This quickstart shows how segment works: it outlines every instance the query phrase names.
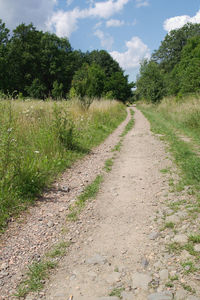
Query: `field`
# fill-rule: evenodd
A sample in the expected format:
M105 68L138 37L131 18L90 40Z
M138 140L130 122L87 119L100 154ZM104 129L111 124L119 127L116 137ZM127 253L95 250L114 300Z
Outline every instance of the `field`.
M0 101L0 158L0 229L2 230L7 225L8 221L33 202L40 195L44 188L49 186L62 171L71 166L73 162L89 152L93 146L94 147L101 143L124 119L126 115L125 106L117 101L94 101L89 108L82 105L80 101L74 99L73 101L61 101L57 102L49 101L20 101L4 100Z

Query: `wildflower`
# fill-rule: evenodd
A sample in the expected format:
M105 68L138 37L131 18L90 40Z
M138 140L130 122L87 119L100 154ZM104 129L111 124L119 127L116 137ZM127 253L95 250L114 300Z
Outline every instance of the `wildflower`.
M40 152L36 150L35 152L34 150L34 153L39 154Z

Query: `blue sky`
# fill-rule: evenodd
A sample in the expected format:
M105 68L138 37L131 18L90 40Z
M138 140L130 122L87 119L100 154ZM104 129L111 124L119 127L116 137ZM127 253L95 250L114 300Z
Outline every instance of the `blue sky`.
M142 59L150 57L152 51L158 48L161 41L168 32L173 29L182 27L186 22L200 23L200 0L16 0L0 0L0 17L6 24L8 28L13 29L19 24L23 22L27 24L31 22L39 29L46 31L54 32L61 37L68 37L71 44L74 49L79 49L83 51L98 49L106 49L119 63L129 76L130 80L134 80L139 69L139 64Z

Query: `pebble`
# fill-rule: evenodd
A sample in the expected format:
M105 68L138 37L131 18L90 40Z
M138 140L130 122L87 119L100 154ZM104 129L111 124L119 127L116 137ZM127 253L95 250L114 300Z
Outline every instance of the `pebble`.
M121 293L122 300L133 300L135 296L132 292L125 292L125 291Z
M178 289L175 295L175 299L178 300L185 300L187 296L187 294L186 290L183 289L179 289L179 291Z
M194 249L196 252L200 252L200 244L196 244L194 247Z
M107 283L111 284L115 284L115 283L120 281L120 277L121 277L120 273L116 272L114 272L110 274L106 274L105 281L106 279Z
M50 220L47 224L48 227L50 228L54 226L54 223L51 221Z
M107 259L106 259L102 256L98 254L94 255L94 256L87 259L86 258L86 262L87 264L91 264L95 265L98 264L102 265L106 263L107 261Z
M150 275L142 273L134 273L132 276L132 286L134 289L137 288L141 288L143 290L148 290L148 284L151 282L152 278Z
M154 293L148 296L147 299L148 300L172 300L173 298L173 296L171 292L157 292L159 293Z
M149 265L149 261L145 258L144 257L141 261L141 264L143 268L145 268Z
M175 224L179 223L180 219L177 215L173 215L166 217L165 223L166 222L167 223L171 223L171 222Z
M182 234L178 234L177 236L176 234L173 240L175 242L180 243L178 244L183 245L187 243L188 241L188 237L186 235Z
M163 281L167 281L169 276L169 273L167 269L164 269L160 271L159 274L161 280Z
M154 240L158 238L160 234L159 232L151 232L149 235L149 239L152 240Z

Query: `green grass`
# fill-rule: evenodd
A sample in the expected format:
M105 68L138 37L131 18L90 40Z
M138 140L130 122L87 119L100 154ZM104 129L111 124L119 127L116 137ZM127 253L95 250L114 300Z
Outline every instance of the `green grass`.
M121 293L126 289L122 288L114 288L109 295L110 296L115 296L120 298L121 300L122 298Z
M111 159L107 159L105 162L105 164L104 169L107 171L105 172L110 172L112 170L113 162L114 164L113 159L114 158L109 158Z
M186 261L186 262L181 263L182 268L183 267L185 274L193 273L197 271L197 269L194 265L194 263L190 261Z
M50 250L46 255L46 256L51 258L60 257L64 256L68 247L69 247L71 243L69 242L60 242L60 243L54 246L53 249Z
M37 291L42 289L46 279L48 278L50 270L55 268L56 267L56 263L50 261L46 261L46 262L33 263L30 267L29 265L29 270L26 275L26 279L22 281L20 285L18 286L18 290L16 296L19 298L24 298L28 293Z
M122 132L121 137L124 137L133 127L135 122L134 119L134 112L131 108L130 111L131 115L131 119L125 127L124 131Z
M168 115L154 106L140 106L140 108L146 117L147 117L151 124L151 128L153 132L165 135L164 138L169 144L169 149L172 153L174 157L175 162L179 168L181 177L181 185L178 187L191 186L191 192L198 191L200 190L200 158L192 149L191 145L181 140L176 133L174 129L174 121L170 120L170 115ZM172 180L169 184L174 188L174 183Z
M172 229L176 226L175 225L173 222L169 222L165 224L164 227L164 228L168 228Z
M42 101L0 101L0 166L0 231L3 231L11 217L15 217L23 210L33 203L42 192L45 187L49 187L59 174L69 167L78 159L82 157L86 154L94 147L98 145L125 119L126 115L125 106L115 101L97 101L92 104L88 110L83 110L81 106L78 102L66 101L55 102L51 101L46 102Z
M86 203L86 201L95 197L99 191L100 185L103 181L103 177L102 175L98 175L93 182L86 187L82 194L79 195L76 202L75 201L75 205L70 208L71 212L68 214L67 219L72 221L76 221L78 217L79 214L84 207Z
M190 235L189 237L189 241L193 242L194 243L200 243L200 234L196 234L198 235Z

